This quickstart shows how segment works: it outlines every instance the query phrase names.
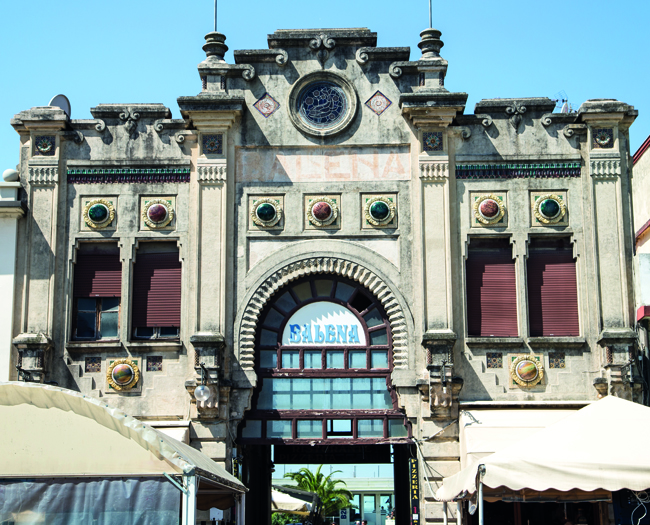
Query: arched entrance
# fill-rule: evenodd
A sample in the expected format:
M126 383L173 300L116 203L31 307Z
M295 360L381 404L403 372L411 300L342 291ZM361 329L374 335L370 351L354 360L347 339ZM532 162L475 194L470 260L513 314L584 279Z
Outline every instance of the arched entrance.
M315 274L291 281L276 291L261 311L255 334L254 366L258 379L250 409L238 430L237 442L244 459L244 480L251 489L247 499L247 520L265 524L270 513L270 492L271 446L273 446L277 463L392 463L391 452L399 460L394 467L403 469L401 485L407 486L406 449L411 441L411 431L404 414L398 407L396 391L391 384L390 375L394 365L393 336L389 317L380 300L358 281L335 274ZM382 522L378 514L376 525Z

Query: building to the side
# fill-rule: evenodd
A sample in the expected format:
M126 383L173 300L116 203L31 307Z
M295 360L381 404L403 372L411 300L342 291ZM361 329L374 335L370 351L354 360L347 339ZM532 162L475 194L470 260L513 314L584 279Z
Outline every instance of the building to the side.
M607 394L641 401L644 391L637 376L629 128L638 113L630 105L611 99L587 100L576 113L554 113L555 102L546 98L488 99L466 109L467 94L447 91L439 30L423 30L417 58L406 48L377 48L377 34L363 29L281 30L268 36L268 49L234 51L235 64L225 63L225 37L217 32L206 35L206 59L198 65L201 92L178 98L181 120L160 104L101 104L91 109L92 120L74 120L59 107L36 107L18 113L11 122L20 137L20 200L27 213L2 229L4 240L17 220L11 356L0 348L13 379L50 382L94 396L185 441L238 474L249 489L243 501L247 524L270 523L271 464L369 463L394 465L394 508L398 525L411 523L411 480L419 481L418 523L443 522L442 507L432 496L441 479L467 464ZM608 514L603 503L568 509L567 519L605 525ZM532 507L508 506L506 520L525 524Z

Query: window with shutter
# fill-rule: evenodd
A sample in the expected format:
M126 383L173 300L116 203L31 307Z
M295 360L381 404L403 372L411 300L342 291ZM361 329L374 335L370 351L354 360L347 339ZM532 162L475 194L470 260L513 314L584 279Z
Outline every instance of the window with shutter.
M531 245L527 265L528 303L530 330L530 335L534 337L545 336L580 336L577 290L576 267L572 249L567 241L554 241L554 246L547 242L538 242Z
M179 336L181 309L181 265L177 248L173 251L138 253L134 267L133 278L132 307L132 321L134 337L151 339L164 338L175 338ZM156 250L155 246L149 250Z
M472 241L475 246L470 245L469 255L466 264L466 291L467 303L468 335L476 337L518 337L517 297L515 263L512 257L512 252L508 239L490 239L479 241Z
M73 289L74 305L73 338L77 340L110 340L119 338L119 318L121 297L122 267L119 255L119 250L116 244L94 244L90 243L81 246L76 258Z

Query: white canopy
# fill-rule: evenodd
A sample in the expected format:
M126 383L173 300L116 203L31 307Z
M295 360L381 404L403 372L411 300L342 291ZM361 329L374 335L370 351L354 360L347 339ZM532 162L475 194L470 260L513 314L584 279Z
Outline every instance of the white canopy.
M529 489L541 492L549 490L569 491L575 489L588 492L599 490L614 491L625 489L640 491L650 488L650 448L647 443L650 432L650 408L614 397L608 396L583 408L569 416L521 441L475 462L455 475L444 479L435 496L441 501L450 501L463 498L476 492L479 466L484 465L485 471L481 479L484 485L491 488L504 487L514 491Z
M180 442L119 410L111 407L105 400L89 397L67 389L32 383L0 383L0 439L3 454L0 463L0 478L15 477L57 477L156 476L185 474L195 470L199 475L229 492L243 493L247 490L240 481L211 459L192 447Z
M305 516L309 516L311 509L311 504L275 489L272 489L272 512L276 512L293 514Z

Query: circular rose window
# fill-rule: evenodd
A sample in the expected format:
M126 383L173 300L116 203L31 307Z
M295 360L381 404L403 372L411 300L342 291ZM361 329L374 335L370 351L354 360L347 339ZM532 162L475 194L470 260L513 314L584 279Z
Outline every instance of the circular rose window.
M356 92L350 82L338 75L328 72L317 72L305 76L297 82L292 89L289 98L290 115L293 123L300 130L311 135L322 136L333 135L345 129L351 122L356 114L357 102Z

